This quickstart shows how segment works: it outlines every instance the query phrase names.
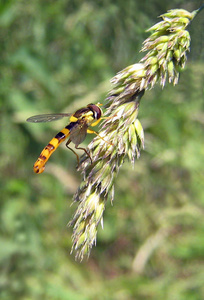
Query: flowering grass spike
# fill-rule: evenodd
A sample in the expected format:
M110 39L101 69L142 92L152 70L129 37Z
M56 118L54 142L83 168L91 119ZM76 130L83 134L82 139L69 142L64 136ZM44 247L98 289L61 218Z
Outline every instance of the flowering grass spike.
M189 23L195 16L199 10L195 11L191 13L182 9L175 9L169 11L161 16L162 20L146 31L153 33L144 41L141 51L146 53L139 63L130 66L121 71L111 80L113 87L106 99L106 114L107 118L103 121L100 132L102 139L98 136L89 144L88 149L93 160L92 165L88 156L84 155L81 160L79 170L83 172L84 178L75 195L74 200L78 203L78 207L71 223L73 226L73 246L72 251L75 250L77 259L82 260L85 254L89 256L92 246L96 244L97 228L100 222L103 227L103 214L107 200L113 201L114 197L114 181L126 157L134 164L135 158L139 158L141 149L144 149L144 134L142 126L138 118L139 105L142 97L145 91L154 87L158 81L163 88L167 81L174 84L178 83L180 69L184 68L187 59L187 55L190 45L190 36L186 28Z

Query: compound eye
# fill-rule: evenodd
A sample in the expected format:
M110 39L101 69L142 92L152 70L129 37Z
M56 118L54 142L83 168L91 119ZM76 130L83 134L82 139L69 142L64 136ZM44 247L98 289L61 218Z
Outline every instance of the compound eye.
M101 110L97 105L91 104L87 106L89 107L89 109L93 112L94 118L94 119L98 119L96 120L100 119L101 115Z

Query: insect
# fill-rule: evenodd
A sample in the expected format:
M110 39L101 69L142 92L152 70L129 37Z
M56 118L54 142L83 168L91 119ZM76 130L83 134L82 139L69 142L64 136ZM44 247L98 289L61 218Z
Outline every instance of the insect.
M33 167L34 172L39 174L43 172L45 168L46 163L52 154L65 139L69 138L65 146L72 151L76 155L79 166L79 158L77 154L73 149L69 147L70 142L73 142L75 144L75 148L78 149L84 150L86 154L90 157L91 162L92 162L91 158L89 154L85 148L79 147L78 148L79 144L83 142L88 132L89 133L94 133L100 137L98 133L88 127L91 126L95 126L99 123L101 119L102 111L98 103L97 105L93 104L88 104L87 106L78 110L73 114L66 113L48 114L43 114L30 117L25 121L35 123L56 121L65 117L70 117L70 123L55 136L42 151L40 155L35 163Z

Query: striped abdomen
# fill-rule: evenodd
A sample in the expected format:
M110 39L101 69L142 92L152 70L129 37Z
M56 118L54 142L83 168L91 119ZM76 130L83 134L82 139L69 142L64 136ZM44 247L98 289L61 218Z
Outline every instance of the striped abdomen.
M39 174L43 172L45 168L45 165L48 160L52 154L65 139L70 135L70 131L76 123L74 122L72 122L68 125L57 134L48 144L42 151L39 157L35 163L33 167L34 172Z

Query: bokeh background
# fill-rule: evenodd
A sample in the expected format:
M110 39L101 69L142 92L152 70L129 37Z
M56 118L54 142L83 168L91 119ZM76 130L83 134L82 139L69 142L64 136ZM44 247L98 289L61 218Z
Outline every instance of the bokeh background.
M167 85L162 91L159 85L144 95L141 104L139 118L145 130L145 149L133 168L127 160L117 178L115 189L116 193L113 205L107 203L104 219L104 229L99 229L97 242L88 261L75 262L74 254L70 255L72 229L67 226L75 211L77 204L71 205L73 196L81 179L81 174L76 172L76 157L62 145L50 159L43 174L37 175L33 173L32 166L43 148L56 133L66 125L66 120L47 124L31 124L24 122L29 116L42 113L71 112L92 102L103 102L110 87L109 80L121 69L140 60L143 54L139 52L143 41L149 35L144 31L158 21L157 17L169 9L182 8L192 11L200 7L203 1L153 0L100 0L96 1L62 0L58 1L50 0L7 0L0 2L0 151L0 234L0 300L23 299L130 300L137 299L178 300L200 300L204 298L204 143L204 11L200 13L189 27L192 43L186 69L182 72L178 86ZM88 137L83 145L88 144L92 137Z

